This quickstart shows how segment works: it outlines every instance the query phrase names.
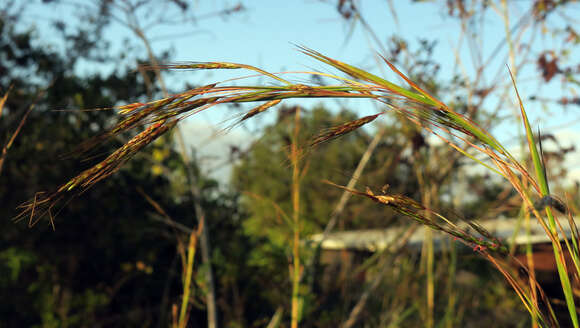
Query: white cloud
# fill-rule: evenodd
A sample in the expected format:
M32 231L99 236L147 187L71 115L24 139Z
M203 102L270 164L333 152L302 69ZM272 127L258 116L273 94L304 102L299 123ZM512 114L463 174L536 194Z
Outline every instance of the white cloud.
M187 120L182 123L181 127L188 150L194 149L196 157L203 172L218 180L221 183L228 183L230 179L232 165L230 158L232 147L236 147L242 150L246 149L255 138L246 131L239 127L226 131L222 125L218 125L204 120L194 119L196 120Z

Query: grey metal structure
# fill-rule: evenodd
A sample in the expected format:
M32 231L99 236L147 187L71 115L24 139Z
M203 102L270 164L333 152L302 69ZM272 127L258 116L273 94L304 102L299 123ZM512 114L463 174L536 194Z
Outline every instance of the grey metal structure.
M309 238L309 242L315 244L322 242L321 248L325 250L349 250L375 252L383 250L393 244L398 242L406 231L407 227L400 227L381 230L358 230L329 233L323 241L323 234L315 234ZM512 219L508 218L498 218L500 219L488 220L479 222L480 225L501 241L507 244L514 243L518 245L523 245L528 243L537 244L550 243L550 239L538 221L534 218L530 219L531 234L528 237L526 230L525 220ZM414 231L408 240L407 247L418 250L421 249L427 227L421 226ZM444 243L453 238L448 235L438 231L433 231L433 240L436 250L441 248ZM560 216L560 223L567 237L570 238L570 228L566 218ZM467 224L463 222L456 225L463 230L470 232L474 235L479 235ZM576 225L580 224L579 218L573 218ZM564 238L560 232L561 241ZM518 229L517 234L513 233Z

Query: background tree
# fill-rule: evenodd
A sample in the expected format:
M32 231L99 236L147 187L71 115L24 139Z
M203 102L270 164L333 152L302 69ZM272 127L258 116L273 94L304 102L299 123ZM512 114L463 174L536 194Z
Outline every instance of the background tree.
M176 247L178 236L170 226L147 219L154 209L137 190L144 190L146 195L161 204L172 218L192 217L184 204L188 198L173 181L185 181L188 164L197 173L202 203L207 204L208 220L219 214L231 217L236 210L235 197L224 194L216 183L201 177L194 163L184 163L168 138L159 140L101 189L76 199L61 211L56 220L57 230L52 233L49 225L29 230L24 222L16 225L9 220L14 216L14 209L37 191L54 189L60 178L79 172L100 160L123 141L124 136L101 147L85 161L64 160L62 156L73 151L80 141L93 137L110 125L114 118L111 111L53 111L58 109L109 107L128 100L141 101L160 92L155 86L155 75L135 73L133 61L127 66L116 60L107 43L100 38L108 17L98 10L93 21L78 28L57 22L66 50L66 57L40 43L34 29L23 30L18 7L8 2L2 12L0 24L1 64L2 75L0 89L9 94L0 121L3 141L9 139L29 106L36 105L5 158L0 191L4 232L1 243L3 297L8 299L9 292L18 296L2 306L3 322L9 325L80 326L89 324L103 326L165 326L170 322L171 306L180 295ZM119 67L112 73L81 76L75 71L81 61L117 63ZM191 315L198 324L205 321L202 306ZM193 221L181 220L187 226L193 226Z
M250 263L263 275L268 287L267 294L271 304L283 304L287 301L286 292L289 281L284 268L291 254L289 248L292 238L292 225L288 220L292 207L290 194L291 178L288 155L291 140L293 112L295 108L287 107L279 110L277 122L265 128L262 136L245 155L234 170L233 186L244 193L244 207L250 216L244 219L244 230L246 235L254 241L257 247L250 251ZM370 135L361 131L341 139L335 143L330 142L321 145L303 157L305 168L301 180L302 198L301 218L302 222L301 234L306 236L324 229L341 193L339 190L330 190L321 180L326 179L333 181L348 181L350 172L355 168L370 141ZM394 164L385 165L385 163L397 161L398 149L402 147L399 143L394 129L391 138L387 138L377 147L382 150L372 157L367 169L364 180L358 181L359 185L375 185L389 182L393 189L406 193L413 193L413 181L406 181L407 175L396 170L405 170ZM367 203L354 200L340 217L339 229L360 228L387 227L395 223L395 219L392 213L386 213ZM321 126L329 127L354 118L354 113L345 110L337 114L333 114L321 106L302 113L300 143L305 144L318 133Z

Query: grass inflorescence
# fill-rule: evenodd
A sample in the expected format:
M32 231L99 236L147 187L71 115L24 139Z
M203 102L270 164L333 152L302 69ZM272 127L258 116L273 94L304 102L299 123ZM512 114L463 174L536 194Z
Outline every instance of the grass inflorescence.
M422 129L434 134L460 153L476 161L506 179L521 197L524 205L541 224L552 241L560 279L574 327L579 327L569 278L570 274L578 275L578 265L572 268L566 266L558 230L560 224L552 211L553 207L559 210L563 207L549 192L543 161L514 81L514 87L519 103L534 169L532 173L486 130L468 117L455 111L413 82L383 57L386 65L409 85L403 87L359 68L336 60L305 47L298 47L301 52L346 74L342 76L316 72L308 72L335 81L336 85L311 85L291 82L283 78L281 73L274 74L249 65L224 62L205 62L147 66L143 69L246 69L271 79L278 85L225 85L213 83L147 103L134 103L117 107L119 122L110 130L83 144L79 151L86 151L118 134L139 129L145 129L99 163L76 176L52 193L43 193L21 207L20 219L28 216L31 226L47 213L52 217L51 210L57 202L66 197L80 193L112 174L137 152L154 140L168 131L182 119L221 104L236 104L250 102L262 103L245 114L235 125L245 121L277 105L286 99L297 98L367 98L384 104L389 110L347 122L325 130L310 140L308 147L312 148L353 131L373 121L390 110L398 112ZM536 290L538 286L531 278L528 287L510 273L495 254L506 254L508 248L475 223L469 225L481 235L475 236L461 230L450 220L434 212L412 199L401 195L377 195L369 190L362 192L354 189L337 186L351 193L369 198L419 222L433 229L442 231L468 244L491 261L506 278L520 298L536 323L544 325L555 320L553 311L540 311ZM580 263L577 242L573 237L572 246L567 246L575 264ZM544 220L541 212L545 212L548 220Z

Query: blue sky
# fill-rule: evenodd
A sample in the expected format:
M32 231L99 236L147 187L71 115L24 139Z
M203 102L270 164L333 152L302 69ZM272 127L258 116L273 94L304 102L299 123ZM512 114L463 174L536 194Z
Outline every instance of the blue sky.
M336 1L300 0L285 1L263 0L242 1L246 11L226 17L218 16L175 25L156 27L146 31L156 51L172 48L174 61L230 61L254 65L273 72L319 69L326 70L324 66L299 53L293 44L305 45L336 59L359 66L396 81L395 75L377 67L372 54L380 49L358 23L347 41L346 36L353 27L343 21L336 9ZM383 44L392 34L397 34L409 41L411 50L417 49L418 38L437 39L438 43L433 57L441 63L440 79L447 80L456 73L473 77L475 73L469 48L468 35L458 48L461 30L458 20L447 17L445 1L415 3L405 0L393 0L396 16L395 20L387 0L358 1L360 12ZM518 86L525 101L530 95L547 98L559 98L562 94L562 84L556 80L546 85L536 76L534 61L542 48L561 48L548 34L540 34L531 40L525 34L520 46L533 41L531 61L518 77ZM570 123L561 133L567 137L562 143L567 146L574 142L580 127L577 121L580 115L574 107L565 111L558 104L544 109L537 102L526 102L533 121L544 129ZM40 34L49 42L51 37L50 19L58 17L73 21L81 8L88 0L70 0L54 7L54 12L47 11L45 6L30 5L30 23L37 26ZM217 122L222 122L232 112L212 110L190 120L187 125L189 139L197 146L206 145ZM481 20L484 32L476 41L482 48L482 57L487 58L498 44L504 44L505 32L503 22L493 10ZM178 89L182 82L208 83L246 75L238 70L222 72L180 72L168 78L169 86ZM493 76L498 73L500 78L497 83L509 85L507 47L505 47L491 59L489 73L481 77L484 86L493 83ZM200 16L236 5L238 1L193 1L188 13ZM358 110L360 117L377 111L368 101L336 101L327 100L323 103L332 109L344 106ZM119 24L113 24L107 31L106 36L118 50L124 47L123 38L136 39L129 30ZM503 140L509 142L517 136L518 128L507 120L495 130ZM529 2L510 2L511 26L515 24L516 19L524 15ZM223 137L221 145L249 138L242 129ZM515 98L511 89L511 96L499 104L507 117L513 114ZM110 70L115 68L90 64L78 68L79 73ZM129 57L145 57L145 49L139 46ZM485 104L492 108L501 100L493 98ZM321 102L295 100L306 106ZM577 53L569 56L572 63L580 58ZM578 17L578 6L569 15ZM556 20L548 23L559 25L564 26ZM217 147L214 140L210 153ZM566 90L567 95L573 95L570 90ZM175 19L183 18L176 14Z

